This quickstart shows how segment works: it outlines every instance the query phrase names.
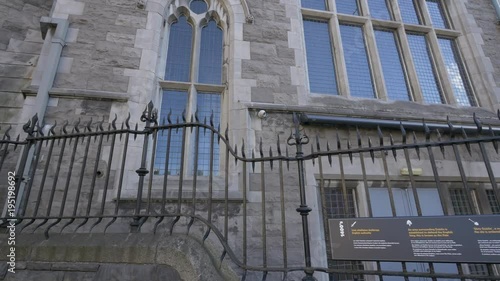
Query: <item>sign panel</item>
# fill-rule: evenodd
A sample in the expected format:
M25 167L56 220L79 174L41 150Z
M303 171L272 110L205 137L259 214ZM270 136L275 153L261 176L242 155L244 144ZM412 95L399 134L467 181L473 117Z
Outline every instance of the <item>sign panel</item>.
M489 263L500 263L500 216L482 216L461 216L374 218L336 219L329 219L329 226L332 249L332 257L337 260L394 261L452 262Z

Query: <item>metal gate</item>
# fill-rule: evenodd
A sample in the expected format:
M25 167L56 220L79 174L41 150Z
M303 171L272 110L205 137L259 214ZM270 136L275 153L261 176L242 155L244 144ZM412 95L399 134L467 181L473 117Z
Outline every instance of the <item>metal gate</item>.
M389 216L398 216L397 193L411 194L416 216L426 216L426 204L420 200L420 185L431 184L435 188L443 215L478 214L500 214L500 206L498 141L500 137L492 128L484 126L475 117L476 130L468 135L464 129L449 123L447 130L432 130L425 122L409 131L401 124L399 130L368 130L355 127L333 131L321 136L309 137L300 123L299 115L293 114L289 135L283 144L278 134L275 140L257 140L255 144L231 139L228 126L220 128L213 116L168 116L161 121L151 102L141 117L141 124L131 124L130 117L118 124L116 116L110 123L89 121L43 127L34 116L23 128L25 135L12 137L7 128L0 143L0 167L2 199L6 201L2 215L3 225L15 224L17 233L43 232L49 238L50 233L95 232L183 232L216 244L220 263L230 261L245 280L296 280L313 280L325 273L332 280L394 280L398 276L403 280L498 280L495 264L457 264L442 271L432 263L411 264L403 261L389 264L378 261L343 261L329 259L330 249L327 218L374 217L373 193L387 194ZM442 163L456 165L456 177L440 174ZM414 168L415 163L431 172L432 177L422 181ZM311 192L319 193L316 211L308 206L312 199ZM406 166L405 175L395 175L390 167ZM311 232L323 234L323 247L311 236ZM310 226L311 212L317 212L320 222ZM318 248L329 264L318 265ZM484 176L478 177L472 175L478 168ZM316 182L310 185L311 172Z

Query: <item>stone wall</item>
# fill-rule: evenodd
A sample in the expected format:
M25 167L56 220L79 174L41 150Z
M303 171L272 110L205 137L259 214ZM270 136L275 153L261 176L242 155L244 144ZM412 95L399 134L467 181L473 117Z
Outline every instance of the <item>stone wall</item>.
M24 101L21 90L30 86L34 71L42 48L43 42L40 30L40 17L49 15L53 0L0 0L0 100L2 101L0 105L0 127L7 125L23 123L27 120L20 120L21 111Z

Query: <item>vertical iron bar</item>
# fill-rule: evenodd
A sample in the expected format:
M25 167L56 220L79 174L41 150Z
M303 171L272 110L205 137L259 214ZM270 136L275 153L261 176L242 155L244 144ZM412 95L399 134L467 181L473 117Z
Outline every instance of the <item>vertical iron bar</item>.
M155 128L153 131L152 136L153 134L152 156L150 162L150 171L155 171L154 170L155 158L156 153L157 143L158 130ZM151 210L152 190L153 179L154 173L152 172L149 175L148 189L147 214L150 214Z
M228 207L229 187L229 157L230 151L228 146L226 143L226 147L225 168L225 211L224 230L224 234L225 240L227 243L228 239Z
M307 206L305 187L305 172L303 160L303 150L302 145L309 143L308 135L302 134L298 117L295 112L293 114L294 132L290 136L287 141L289 145L296 145L296 154L295 158L297 162L298 168L300 198L300 206L295 210L301 214L302 219L303 241L304 244L305 262L306 269L305 270L306 275L301 281L315 281L316 279L313 275L314 272L311 268L311 259L310 242L308 220L307 216L313 210Z
M47 176L49 165L51 158L54 145L55 141L55 139L51 139L50 144L49 150L42 178L40 185L40 186L36 203L34 210L33 217L37 217L39 207L41 202L41 198L45 184L45 181Z
M117 196L116 201L116 205L115 214L118 214L119 207L123 182L124 175L125 173L125 169L126 159L128 148L130 134L127 130L127 132L125 135L125 141L123 149L123 156L121 166L121 171L119 180Z
M140 216L142 201L144 182L144 178L149 172L146 167L146 165L148 150L150 130L149 126L149 122L148 120L144 129L145 134L144 135L142 156L141 159L141 164L140 168L136 170L137 175L138 173L139 179L137 193L134 221L131 224L131 226L139 226L140 224L141 216Z
M283 261L284 268L287 268L287 244L286 225L285 204L284 182L283 165L283 160L279 160L280 186L280 190L281 204L280 209L281 207L282 239L282 243L283 243L282 247Z
M262 204L261 202L262 222L262 230L261 228L262 233L263 259L263 267L267 267L267 242L266 221L266 203L265 176L264 161L261 161L261 196Z
M466 192L466 196L468 205L473 215L477 212L476 211L472 202L471 194L471 190L467 182L467 177L465 173L463 165L458 147L456 144L452 144L452 146L456 160L460 174L462 182L463 185ZM453 135L451 138L453 139Z
M112 139L110 149L107 166L105 184L103 190L103 196L101 206L100 214L103 215L107 194L111 170L112 162L114 153L114 149L116 140L116 133L112 133Z
M247 264L247 162L243 160L242 167L242 177L243 175L242 181L243 181L242 185L243 191L242 190L243 196L243 263L246 268ZM244 147L242 150L243 159L245 156Z
M18 210L18 215L24 216L34 181L33 179L39 162L39 155L44 141L38 141L35 146L33 156L31 159L30 171L28 173L28 182L25 188L26 192L22 196L22 200ZM27 144L24 149L25 149L26 153L23 152L21 163L22 168L24 173L24 167L26 164L27 156L30 149ZM16 181L16 191L18 186Z
M68 170L68 177L67 175L64 191L63 198L61 203L61 207L59 216L62 217L63 215L66 202L67 195L69 188L70 183L74 164L77 150L79 137L77 136L76 136L70 160L70 164Z
M492 169L491 163L488 156L485 146L483 142L479 142L479 145L482 156L490 181L491 184L497 200L500 200L500 191L497 185L496 178L495 180L495 175Z
M80 177L78 186L77 191L75 197L75 203L72 216L75 217L77 213L79 202L82 187L83 183L84 175L87 162L89 149L91 141L91 137L90 134L87 138L87 143L85 147L85 151L83 155L82 166L80 172ZM74 221L74 217L72 220L65 225L65 227L70 224Z
M447 203L445 199L445 194L443 190L444 187L442 186L439 175L434 155L433 151L432 146L428 145L427 148L428 153L429 157L429 161L430 161L434 178L438 192L440 196L440 200L442 207L444 216L445 215L449 215L447 205ZM427 140L428 143L431 140Z
M54 176L54 178L49 200L47 209L46 214L47 217L50 216L51 211L55 193L58 180L61 166L65 148L66 144L66 138L64 138L63 141L60 151L60 154L58 158L56 170ZM47 165L49 165L49 162L47 162Z

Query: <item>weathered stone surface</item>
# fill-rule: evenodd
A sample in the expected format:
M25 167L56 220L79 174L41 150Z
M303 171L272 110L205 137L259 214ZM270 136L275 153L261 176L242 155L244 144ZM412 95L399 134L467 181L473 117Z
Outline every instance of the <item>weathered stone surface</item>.
M10 51L16 53L23 53L39 55L41 50L42 44L40 43L30 42L20 41L22 40L11 39L8 45L7 51Z

